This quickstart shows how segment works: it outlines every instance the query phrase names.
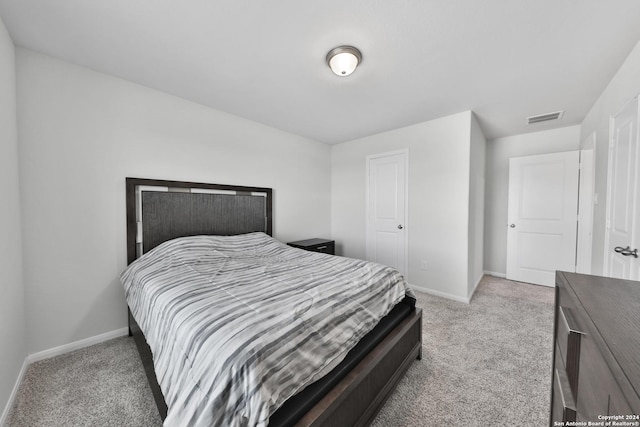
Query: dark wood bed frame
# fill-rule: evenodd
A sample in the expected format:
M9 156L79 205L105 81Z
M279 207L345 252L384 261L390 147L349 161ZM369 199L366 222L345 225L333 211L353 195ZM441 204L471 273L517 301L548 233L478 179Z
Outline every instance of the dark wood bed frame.
M415 359L421 358L422 312L417 307L403 320L355 366L352 370L295 424L301 426L365 426L371 423L377 413ZM136 192L139 187L165 187L181 193L194 189L228 192L246 196L255 193L260 193L266 197L264 208L265 228L257 231L254 225L247 225L245 229L239 231L237 221L232 225L225 219L213 217L208 219L213 223L210 234L238 234L242 232L263 231L272 236L272 189L268 188L132 178L126 178L127 229L127 249L128 263L133 262L138 256L137 238L139 234L136 210ZM152 391L162 419L166 417L167 407L155 374L151 351L142 332L129 311L129 333L135 340ZM195 231L174 230L170 232L182 235L204 234L200 224ZM229 232L220 231L220 227L229 229ZM180 235L162 237L166 240ZM190 210L186 216L195 214Z

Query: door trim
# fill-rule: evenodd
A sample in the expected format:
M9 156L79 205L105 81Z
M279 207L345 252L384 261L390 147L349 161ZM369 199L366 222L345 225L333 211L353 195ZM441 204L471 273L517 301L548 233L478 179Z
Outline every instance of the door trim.
M596 157L596 132L594 131L581 143L580 154L580 173L578 193L579 194L578 207L578 225L577 240L576 263L576 273L591 274L592 268L593 232L594 227L593 223L594 209Z
M406 281L409 281L408 257L409 225L408 217L409 197L409 148L380 153L372 154L366 156L365 179L366 186L365 205L365 247L366 259L370 261L371 257L369 247L370 239L369 232L371 224L369 218L370 213L369 208L370 190L369 185L370 162L374 159L398 155L403 155L405 160L405 165L404 210L404 218L403 223L406 235L404 242L404 272L402 272Z

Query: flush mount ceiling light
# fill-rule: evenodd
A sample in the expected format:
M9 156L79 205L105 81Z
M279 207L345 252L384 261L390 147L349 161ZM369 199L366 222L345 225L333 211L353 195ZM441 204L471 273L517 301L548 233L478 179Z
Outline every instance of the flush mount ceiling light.
M362 60L362 54L357 48L350 46L340 46L329 51L326 57L327 64L335 74L342 77L350 75L356 68Z

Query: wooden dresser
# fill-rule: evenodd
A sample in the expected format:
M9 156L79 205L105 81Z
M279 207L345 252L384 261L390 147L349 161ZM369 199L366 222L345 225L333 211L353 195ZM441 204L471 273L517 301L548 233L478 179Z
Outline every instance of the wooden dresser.
M640 425L640 335L640 282L561 272L556 272L556 295L554 345L554 358L551 411L551 426L567 425L566 421L602 422L603 427L609 421L633 423L620 425ZM610 416L619 416L619 418L606 418Z

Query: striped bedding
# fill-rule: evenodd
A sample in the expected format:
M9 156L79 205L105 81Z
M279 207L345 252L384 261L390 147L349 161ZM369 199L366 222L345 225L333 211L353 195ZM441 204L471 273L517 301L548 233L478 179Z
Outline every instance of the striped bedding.
M349 350L408 292L403 278L396 270L374 263L306 251L290 247L261 232L234 236L198 236L182 238L163 243L131 264L121 275L128 304L153 353L156 374L168 407L165 426L266 426L270 416L285 400L327 373L341 361Z

